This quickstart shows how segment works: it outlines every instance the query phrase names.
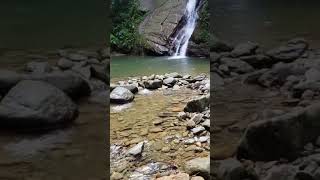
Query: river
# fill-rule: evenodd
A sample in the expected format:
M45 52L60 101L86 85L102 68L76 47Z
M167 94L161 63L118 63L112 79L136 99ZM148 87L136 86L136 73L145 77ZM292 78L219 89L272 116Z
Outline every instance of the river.
M111 62L111 77L112 81L120 79L125 79L128 77L137 76L141 76L155 74L163 74L173 72L177 72L183 74L197 75L201 73L209 73L209 60L200 58L192 58L190 57L182 59L171 59L167 57L137 56L118 56L116 57L112 57Z
M312 46L319 48L320 46L320 25L316 22L320 17L319 9L320 5L320 2L316 0L303 1L303 0L253 0L217 0L213 1L210 1L211 13L211 26L216 35L222 39L229 41L233 43L238 43L248 41L254 41L259 43L268 48L291 38L298 37L304 37L310 41Z

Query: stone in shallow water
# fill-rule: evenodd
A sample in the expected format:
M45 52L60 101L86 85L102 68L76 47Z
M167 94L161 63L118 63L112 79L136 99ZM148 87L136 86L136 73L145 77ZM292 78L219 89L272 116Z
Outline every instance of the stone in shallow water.
M164 130L160 127L155 127L157 128L153 128L149 130L149 132L154 133L162 132Z
M144 142L140 142L140 143L136 145L130 149L128 150L127 154L135 156L141 155L143 151L144 145L145 143Z
M194 134L198 134L206 130L205 129L203 126L199 126L199 127L194 128L191 130Z
M187 162L185 166L185 169L187 173L193 175L193 174L197 174L205 178L205 179L208 178L209 180L210 168L210 158L208 157L204 157L206 158L199 158L193 159Z
M121 87L117 87L111 92L110 97L110 102L112 103L116 103L121 104L128 103L134 100L134 96L132 92L129 90L125 88Z

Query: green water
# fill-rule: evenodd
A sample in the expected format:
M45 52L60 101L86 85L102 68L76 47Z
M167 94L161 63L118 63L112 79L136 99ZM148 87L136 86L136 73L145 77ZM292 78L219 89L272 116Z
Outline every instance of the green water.
M195 58L177 59L170 59L167 57L152 57L130 56L120 56L116 57L111 57L111 79L118 79L135 76L139 76L155 74L163 74L173 72L177 72L183 74L197 75L201 73L208 73L210 66L208 59Z

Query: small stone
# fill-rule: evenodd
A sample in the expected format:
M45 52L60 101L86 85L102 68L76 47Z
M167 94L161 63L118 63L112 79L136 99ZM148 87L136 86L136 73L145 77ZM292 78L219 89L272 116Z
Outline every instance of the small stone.
M199 176L194 176L196 177L192 177L191 180L205 180L203 177Z
M179 118L177 119L184 120L187 118L187 114L184 112L179 112L177 116Z
M309 143L305 145L304 148L306 151L311 151L315 148L314 147L312 143Z
M199 138L198 141L202 143L207 142L209 140L209 136L203 136Z
M187 128L190 129L194 128L196 125L196 123L194 121L190 120L188 120L187 123Z
M153 124L157 126L162 124L164 121L162 119L158 119L154 121Z
M202 126L198 126L200 127L193 128L191 131L195 134L197 134L202 132L206 129Z
M202 114L196 114L190 119L196 123L194 124L198 124L202 121L203 115Z
M195 143L195 141L192 137L192 139L188 139L184 141L184 144L189 145L191 145Z
M206 128L210 128L210 120L208 119L206 120L202 123L202 127L203 126Z
M149 132L154 133L162 132L164 130L160 127L155 127L157 128L153 128L149 130Z
M123 175L122 174L117 172L113 172L111 176L111 180L119 180L123 179Z
M165 153L171 152L169 151L172 150L168 147L164 147L160 150Z
M136 145L130 149L129 149L127 153L130 155L137 156L137 155L141 155L144 147L144 142L140 142L140 143Z

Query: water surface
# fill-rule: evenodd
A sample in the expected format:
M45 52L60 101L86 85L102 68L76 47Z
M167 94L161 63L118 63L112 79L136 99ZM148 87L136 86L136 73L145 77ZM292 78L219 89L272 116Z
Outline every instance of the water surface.
M173 72L177 72L183 74L197 75L201 73L209 73L209 61L206 59L196 58L174 59L170 59L167 57L151 57L145 56L147 57L137 56L119 56L117 57L112 57L111 62L111 76L112 80L117 79L125 78L135 76L141 76L155 74L163 74Z

